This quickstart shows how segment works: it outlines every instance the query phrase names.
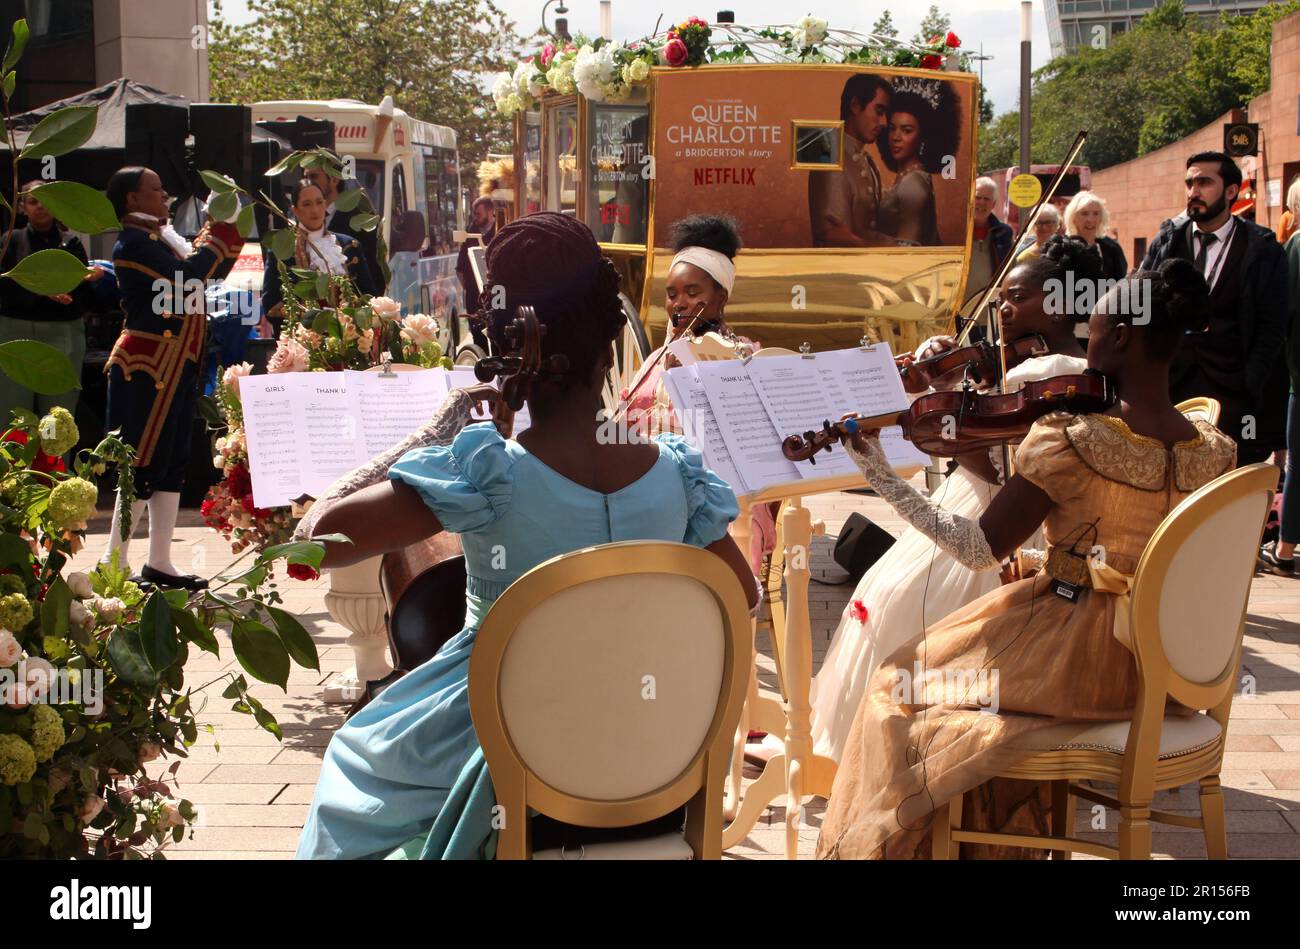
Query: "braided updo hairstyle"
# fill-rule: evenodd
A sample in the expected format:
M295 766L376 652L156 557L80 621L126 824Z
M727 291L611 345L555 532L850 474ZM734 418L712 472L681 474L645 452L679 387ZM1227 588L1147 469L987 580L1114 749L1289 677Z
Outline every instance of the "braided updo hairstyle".
M1029 277L1037 286L1043 287L1053 280L1066 287L1072 282L1077 286L1089 281L1096 282L1102 277L1102 262L1099 254L1080 238L1055 235L1045 243L1039 255L1017 265L1016 269ZM1090 313L1070 313L1076 322L1086 321ZM1074 301L1067 295L1064 301L1068 306L1067 312L1072 311Z
M603 255L591 231L574 218L554 212L539 212L518 219L503 227L486 248L487 282L479 301L478 319L484 323L496 353L504 353L511 349L503 330L514 319L516 306L531 305L545 331L541 343L543 359L558 353L568 357L568 370L542 377L563 392L577 385L589 385L600 358L622 331L626 321L619 294L620 276L613 262ZM504 309L494 309L493 304L501 302L504 295Z
M1211 318L1210 291L1206 280L1190 261L1180 258L1169 258L1154 270L1138 271L1120 283L1127 284L1127 295L1120 294L1123 286L1115 288L1099 302L1098 307L1112 323L1128 323L1141 331L1146 351L1153 359L1166 360L1173 356L1185 332L1203 328ZM1141 313L1136 305L1124 306L1116 305L1123 300L1146 303ZM1149 291L1140 285L1144 280L1149 284Z

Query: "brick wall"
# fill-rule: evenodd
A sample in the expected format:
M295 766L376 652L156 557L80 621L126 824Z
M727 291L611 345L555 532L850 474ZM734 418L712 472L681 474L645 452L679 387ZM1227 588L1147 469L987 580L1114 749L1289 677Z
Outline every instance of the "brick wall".
M1286 162L1300 163L1300 135L1297 130L1300 95L1300 13L1274 23L1271 53L1271 90L1252 100L1245 110L1234 109L1182 140L1134 160L1092 173L1092 189L1107 201L1111 227L1119 231L1119 240L1132 266L1136 265L1135 250L1137 239L1153 239L1162 221L1180 213L1185 207L1183 180L1186 158L1201 150L1223 150L1223 125L1228 122L1252 121L1261 124L1261 151L1257 159L1257 184L1256 222L1276 228L1283 207L1268 205L1268 181L1276 181L1283 202L1288 181L1283 179ZM1293 177L1300 169L1291 169Z

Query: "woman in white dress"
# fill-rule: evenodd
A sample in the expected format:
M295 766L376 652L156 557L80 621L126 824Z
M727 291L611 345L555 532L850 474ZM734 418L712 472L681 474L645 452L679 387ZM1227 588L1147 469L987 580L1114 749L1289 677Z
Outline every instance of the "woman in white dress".
M839 760L866 684L881 661L930 625L999 586L998 571L975 572L963 566L911 526L863 576L843 614L822 667L811 686L812 730L816 752ZM1085 371L1086 355L1073 333L1073 308L1063 296L1066 288L1078 289L1084 281L1098 279L1099 261L1080 240L1055 237L1043 249L1042 255L1013 267L1004 283L999 311L1003 333L1009 341L1039 333L1046 341L1049 354L1030 358L1008 372L1008 391L1031 381ZM933 493L933 500L947 511L977 520L999 491L1001 450L960 456L958 468ZM928 341L915 355L920 359L955 345L947 336ZM937 386L960 384L960 378L933 380ZM1072 272L1073 286L1066 279Z

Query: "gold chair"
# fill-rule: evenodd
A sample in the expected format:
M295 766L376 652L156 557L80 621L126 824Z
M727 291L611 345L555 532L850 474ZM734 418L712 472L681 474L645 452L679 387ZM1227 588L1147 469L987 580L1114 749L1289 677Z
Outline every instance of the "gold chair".
M1210 859L1227 859L1227 842L1224 807L1219 775L1244 633L1245 615L1263 518L1276 487L1276 467L1262 462L1229 472L1189 496L1163 520L1144 551L1130 588L1130 639L1140 683L1134 719L1094 724L1080 732L1078 724L1059 726L1031 735L1032 754L1001 776L1052 784L1052 837L961 830L961 796L936 811L932 833L934 859L951 859L959 842L1011 845L1054 850L1054 858L1067 859L1071 851L1122 859L1150 859L1153 821L1202 829ZM1118 848L1073 837L1075 797L1117 809L1120 815ZM1154 792L1195 782L1200 783L1200 818L1152 810ZM1206 714L1165 717L1167 697ZM1117 798L1074 783L1085 780L1118 784Z
M603 545L567 554L535 567L511 585L490 610L479 632L470 664L468 694L472 719L488 765L502 818L497 859L566 858L562 851L532 853L530 808L555 820L587 828L623 828L648 822L686 805L685 830L648 839L583 846L585 857L611 859L720 859L723 782L746 688L751 646L746 596L732 570L714 553L682 544L638 541Z
M1176 409L1190 419L1203 419L1213 425L1217 426L1220 415L1221 407L1219 401L1208 397L1195 397L1176 404Z

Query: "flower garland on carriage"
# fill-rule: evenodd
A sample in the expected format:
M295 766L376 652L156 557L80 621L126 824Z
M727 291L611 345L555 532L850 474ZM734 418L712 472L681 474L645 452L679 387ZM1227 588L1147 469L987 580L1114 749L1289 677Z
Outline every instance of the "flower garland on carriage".
M548 95L568 95L576 92L592 102L626 101L635 87L647 84L652 66L691 68L711 63L839 63L932 69L965 68L968 54L958 52L961 40L951 31L919 45L889 37L830 28L827 20L809 14L793 25L757 26L714 24L693 16L671 28L625 44L579 36L561 46L548 40L535 54L520 61L512 73L499 76L492 93L498 112L507 116L530 109Z

